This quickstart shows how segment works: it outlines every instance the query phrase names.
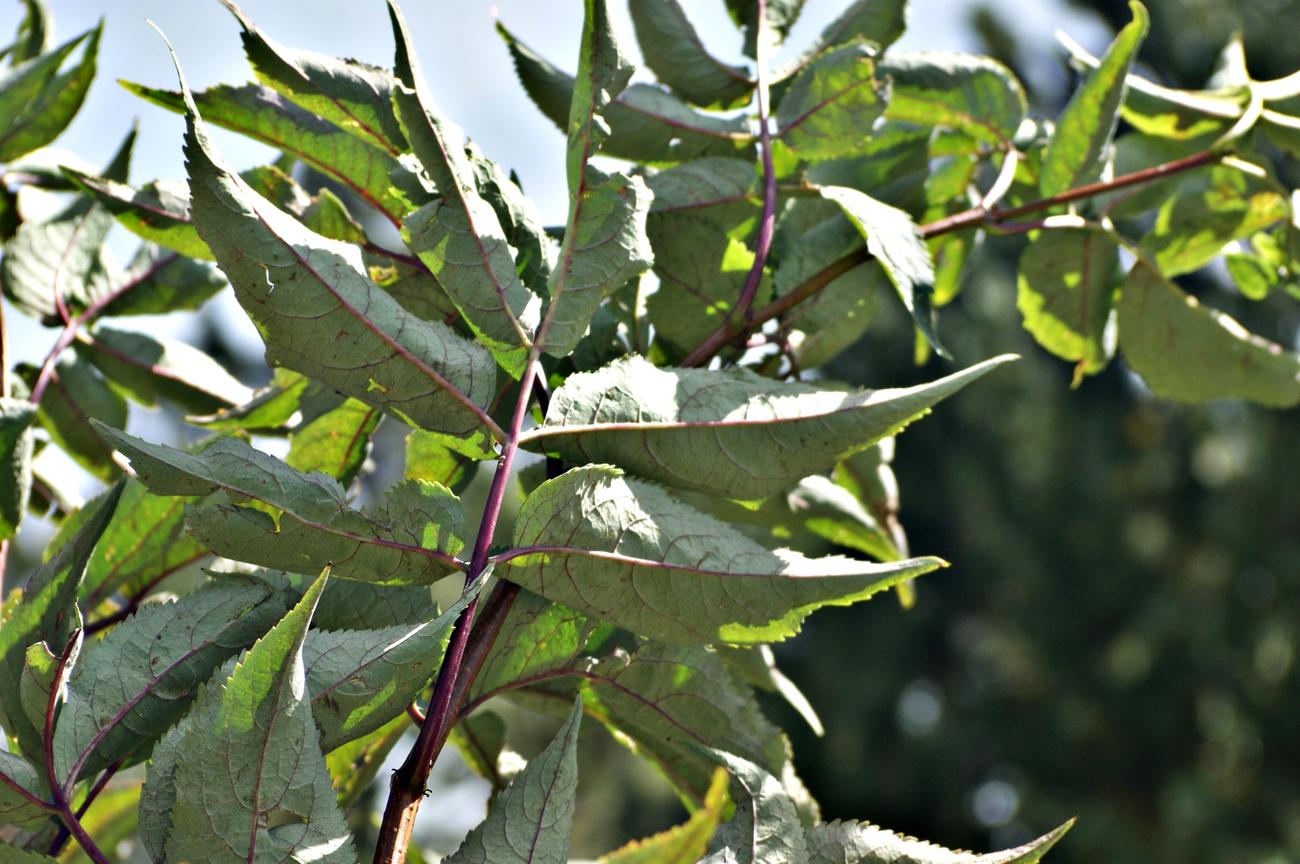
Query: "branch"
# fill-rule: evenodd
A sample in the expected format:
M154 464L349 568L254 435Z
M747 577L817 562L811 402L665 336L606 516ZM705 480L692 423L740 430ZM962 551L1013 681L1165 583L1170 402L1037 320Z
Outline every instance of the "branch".
M925 239L969 228L996 225L1004 221L1132 186L1155 181L1218 161L1224 154L1213 151L1204 151L1194 155L1130 173L1113 179L1084 185L1050 197L1007 208L978 206L917 227L918 233ZM818 293L837 278L873 258L864 247L835 260L794 289L748 316L743 325L737 326L729 318L682 360L681 366L704 366L723 349Z
M777 185L773 161L769 113L770 98L766 57L764 29L766 0L757 0L756 19L756 92L763 172L763 201L753 263L729 321L739 326L747 325L751 315L752 305L760 286L773 241L777 190Z

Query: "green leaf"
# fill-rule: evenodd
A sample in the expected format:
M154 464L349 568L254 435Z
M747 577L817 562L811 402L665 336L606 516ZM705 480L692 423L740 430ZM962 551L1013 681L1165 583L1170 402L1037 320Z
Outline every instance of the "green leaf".
M50 817L50 812L36 805L35 800L45 801L44 785L34 766L18 755L0 750L0 823L20 830L35 831L44 825ZM9 853L9 848L1 847L5 851L0 856L0 860L9 861L2 856Z
M809 48L794 62L776 74L778 81L792 77L805 67L813 58L824 52L855 41L864 40L874 44L881 53L905 32L908 13L909 0L855 0L835 19L825 27Z
M1059 117L1043 158L1039 186L1043 196L1052 196L1094 179L1099 173L1104 154L1114 136L1126 87L1126 78L1149 28L1149 16L1144 6L1132 0L1129 5L1134 19L1121 30L1096 69L1089 73Z
M1114 334L1106 334L1118 286L1118 245L1103 232L1086 229L1055 229L1040 232L1025 249L1020 259L1017 281L1018 307L1023 315L1025 327L1040 345L1059 357L1076 363L1076 382L1103 369L1114 352Z
M657 219L677 215L690 216L704 220L728 232L758 216L760 203L755 165L750 161L723 157L704 157L659 171L649 176L646 182L653 194L649 221L652 226Z
M649 837L632 842L601 857L596 864L693 864L704 856L711 838L720 822L729 800L727 796L728 776L725 770L719 767L715 772L703 805L693 813L686 822Z
M1138 373L1157 396L1188 402L1200 402L1223 398L1244 399L1275 407L1289 407L1300 403L1300 356L1249 332L1230 316L1206 307L1182 291L1149 262L1140 258L1130 271L1122 289L1118 310L1120 345L1129 366Z
M324 592L313 619L313 627L322 630L355 630L376 629L401 624L416 624L429 620L438 614L429 587L420 585L383 585L340 579L331 581Z
M449 734L448 742L455 746L468 766L476 773L493 784L493 796L508 786L508 778L503 775L501 759L505 748L505 721L494 712L485 710L476 712L457 723Z
M405 440L405 477L440 484L459 494L468 487L476 475L476 464L449 449L435 436L420 430L412 430Z
M116 508L122 487L120 483L115 485L104 502L76 535L69 540L55 557L45 563L32 575L23 589L20 602L12 591L5 602L7 617L0 629L0 723L10 735L16 737L24 753L32 755L40 752L41 735L27 719L20 697L20 681L25 663L27 647L42 642L61 651L72 634L80 629L81 621L76 602L78 588L92 552Z
M194 100L205 121L236 132L280 150L344 185L382 213L396 226L418 201L427 197L414 173L391 155L368 145L348 132L294 105L271 89L253 83L239 87L222 85L194 94ZM183 93L122 81L126 89L146 100L176 113L186 113Z
M187 715L163 736L153 749L146 773L146 779L141 789L139 809L139 838L151 864L162 864L167 860L164 854L164 844L171 828L171 810L176 799L175 774L176 764L182 742L192 723L192 717Z
M88 472L99 479L108 481L120 474L120 469L111 459L111 448L106 447L90 423L90 418L120 428L125 427L128 414L127 402L106 383L91 364L74 353L66 353L56 364L48 387L42 397L38 412L38 420L54 442ZM29 387L36 381L37 369L21 365L17 370Z
M194 496L225 490L236 503L247 498L280 511L275 519L262 508L235 503L195 505L187 509L187 524L191 534L219 555L271 568L307 573L333 562L336 576L383 584L429 583L465 566L453 557L463 545L463 515L457 498L444 488L419 481L406 481L388 490L385 510L371 515L349 508L345 492L335 479L321 474L302 474L236 438L216 438L195 454L146 442L97 423L101 435L129 458L139 480L155 494Z
M31 489L33 444L31 427L37 416L37 407L26 400L0 397L0 478L4 478L0 485L0 540L12 538L25 515Z
M1047 834L1019 847L985 854L954 851L863 822L837 821L812 827L806 831L809 864L1037 864L1046 852L1073 826L1073 819Z
M823 737L825 732L821 719L807 698L793 681L778 668L771 647L766 645L740 647L732 646L719 646L715 648L723 660L740 681L758 689L778 694L808 725L811 731L818 737Z
M19 117L6 123L0 120L0 161L9 162L22 155L50 143L66 128L80 108L96 73L97 52L103 26L102 22L90 32L80 62L67 72L49 78L34 99L27 103ZM71 41L71 46L79 43L84 36ZM8 94L0 92L0 101ZM48 56L58 56L57 51ZM40 68L40 60L34 64Z
M321 747L326 752L378 729L394 717L402 714L439 672L452 627L478 590L473 588L435 619L414 626L402 625L379 629L325 631L313 628L304 645L303 652L310 702L321 737Z
M60 300L69 314L80 312L111 289L111 265L104 260L102 246L113 221L110 213L86 196L78 196L63 210L46 222L24 221L6 245L0 267L0 282L5 296L27 314L51 326L62 326L66 323L59 308ZM103 173L114 179L125 179L136 135L131 131Z
M864 44L853 44L826 53L809 64L795 77L782 97L776 113L780 139L801 159L818 161L851 155L863 148L864 142L871 137L873 126L885 109L889 95L887 86L874 78L875 47Z
M264 35L234 2L223 0L223 4L236 17L242 28L241 37L247 58L258 80L302 108L375 147L397 157L406 150L406 143L393 112L392 96L396 83L390 71L356 61L332 58L315 52L285 47Z
M890 534L852 493L820 474L803 478L786 496L787 506L796 519L807 529L830 542L868 555L880 561L898 560L902 556Z
M27 646L24 663L19 682L19 694L27 720L34 729L43 730L47 709L50 703L52 692L61 687L63 682L58 681L60 658L52 653L43 641ZM80 633L73 636L76 643L70 650L68 663L65 669L71 669L79 654L82 640Z
M651 642L642 644L632 655L619 650L595 663L590 660L577 664L586 712L607 725L619 740L630 739L633 750L656 765L693 809L706 802L716 764L699 753L699 744L737 754L779 773L787 760L786 743L781 731L765 718L750 690L742 685L714 652L699 646L672 646Z
M641 53L646 65L661 83L666 85L688 102L707 108L739 108L748 101L755 85L746 68L721 62L708 51L679 0L631 0L629 7Z
M753 152L753 137L744 118L726 118L697 112L663 89L647 84L634 84L619 95L602 114L611 132L601 148L606 155L650 163L683 162L701 156L747 156ZM519 78L526 91L545 116L566 134L575 87L574 78L552 65L498 24L498 31L507 43Z
M536 206L522 191L517 175L505 171L496 163L482 155L472 143L467 143L465 150L471 163L478 192L494 208L514 254L516 269L525 286L540 286L545 285L554 266L555 248L547 234Z
M51 83L57 80L58 69L75 48L89 37L97 44L100 26L94 30L85 32L55 49L17 64L0 77L0 142L16 133L20 138L25 125L33 120L32 109L40 106ZM27 151L5 147L0 161L9 162ZM45 141L27 148L34 149ZM91 61L93 71L93 51Z
M325 758L340 809L347 811L369 789L388 755L410 727L410 721L406 714L402 713L372 733L354 740L328 753Z
M652 217L649 222L649 235L654 251L654 271L660 282L659 289L646 300L646 307L659 339L684 355L727 320L753 266L754 252L740 239L732 236L712 222L697 216L692 212L668 217ZM754 301L761 305L770 297L771 281L763 281Z
M24 61L32 59L49 50L53 32L53 24L49 10L43 0L22 0L27 11L18 26L15 41L8 49L8 57L11 66L16 66Z
M834 186L820 188L822 197L835 202L863 236L869 252L881 264L917 327L938 354L949 357L939 340L934 328L933 292L934 268L928 249L915 224L906 212L890 206L856 189Z
M224 275L213 266L172 252L164 252L150 242L141 245L125 273L114 281L111 299L102 307L101 317L157 314L196 309L227 285Z
M1006 67L987 57L939 52L893 54L878 65L879 76L892 79L893 85L886 113L886 118L930 126L944 126L964 133L976 141L1006 147L1010 145L1026 113L1026 98L1022 86Z
M64 168L64 172L74 183L115 216L120 223L137 236L188 257L213 260L212 254L195 229L190 216L188 188L180 182L160 180L149 183L138 190L124 183L83 173L71 168Z
M498 362L516 379L521 375L540 315L540 299L520 282L508 242L495 210L477 191L472 163L457 142L464 135L437 111L424 83L402 15L393 2L388 5L397 48L397 73L402 85L393 95L399 118L414 151L442 196L407 216L402 225L403 239L428 267L453 300L481 342L491 349Z
M347 399L344 403L312 420L301 425L291 434L289 451L285 459L287 465L303 473L320 472L336 478L342 487L348 488L361 469L367 457L371 437L380 419L380 411L355 399Z
M747 0L726 0L726 7L733 21L742 28L744 35L744 51L748 57L757 57L760 34L763 41L765 51L770 52L780 47L797 20L806 0L770 0L764 7L764 20L760 23L758 19L758 4Z
M1265 170L1251 163L1235 159L1183 180L1160 208L1154 225L1140 243L1142 251L1152 258L1166 276L1175 276L1198 269L1218 256L1228 242L1247 237L1277 222L1287 219L1291 212L1287 197L1277 183L1269 178Z
M910 388L851 392L792 382L777 382L741 368L718 372L688 369L660 369L633 355L597 371L572 375L552 396L545 423L521 437L524 446L560 456L571 463L610 461L639 476L684 488L740 499L757 499L787 488L805 476L830 468L838 459L906 426L935 404L1014 356L1005 354L936 381Z
M56 859L34 852L28 851L0 842L0 858L7 864L55 864Z
M352 218L345 203L327 187L322 187L316 195L300 214L300 221L316 233L331 239L362 245L367 244L368 239L363 227Z
M1249 299L1258 301L1266 298L1280 282L1278 268L1255 255L1243 253L1229 253L1224 255L1224 262L1233 283L1241 294Z
M67 700L59 716L53 743L56 773L67 787L121 759L138 760L149 753L155 741L185 714L198 688L221 664L267 632L286 610L265 584L253 580L230 578L169 603L150 603L85 649L68 683Z
M779 780L755 764L729 753L714 751L712 756L731 773L730 796L735 805L734 815L730 821L721 826L710 844L711 854L699 864L788 864L809 861L804 832L793 801Z
M242 404L253 392L228 373L222 365L205 353L181 341L165 337L155 337L141 332L121 330L101 324L76 347L111 382L140 404L154 408L160 399L173 402L191 413L209 413L217 409Z
M212 430L232 432L262 430L273 432L282 431L310 395L321 388L299 373L283 368L275 369L271 383L255 392L250 400L243 405L217 412L211 416L187 418L189 422Z
M550 744L521 771L509 788L500 794L490 808L486 819L472 831L455 853L443 860L447 864L567 864L573 810L578 777L576 759L577 738L582 716L582 702L578 700L568 718Z
M486 350L460 337L440 322L427 322L412 316L367 278L358 248L316 234L257 194L217 160L192 100L187 118L186 152L195 222L266 341L270 364L286 366L330 385L351 396L386 409L408 423L445 433L462 447L488 455L488 432L494 425L484 410L495 386L494 364ZM331 344L331 352L321 353L320 344Z
M116 592L129 597L155 584L167 576L207 556L207 551L184 533L183 514L185 499L153 496L138 481L127 479L121 495L121 501L86 567L82 590L88 608L93 608ZM80 510L65 519L46 552L47 558L67 541L105 502L107 493L91 500Z
M521 590L518 595L486 657L479 674L470 686L469 699L474 705L499 692L511 689L526 680L562 677L570 671L574 662L584 650L597 625L584 614L561 604L552 602L528 590Z
M355 862L356 856L345 820L338 809L307 697L302 649L314 607L327 578L325 573L279 623L240 658L226 678L224 669L200 693L178 746L174 774L175 800L164 848L168 860L215 861L284 861Z
M544 483L525 500L514 532L514 550L496 559L509 567L500 575L544 596L642 635L672 643L749 643L781 640L797 632L804 617L822 605L849 605L901 580L943 566L939 559L915 559L881 566L838 557L811 559L789 550L769 551L727 525L672 498L657 486L627 477L610 466L586 466Z
M575 349L603 300L650 266L653 256L646 234L646 217L652 198L642 179L619 173L607 174L588 162L610 138L612 103L624 89L633 70L614 37L605 0L586 0L580 63L569 114L566 165L570 207L559 258L548 283L549 303L538 337L539 344L550 356L565 357Z

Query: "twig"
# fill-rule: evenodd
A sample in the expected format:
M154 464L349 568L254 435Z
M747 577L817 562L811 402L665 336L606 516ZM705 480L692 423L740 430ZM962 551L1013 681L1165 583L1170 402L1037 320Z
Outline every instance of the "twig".
M119 759L105 769L95 783L87 793L85 798L75 812L75 818L80 820L99 795L122 766L124 760ZM57 857L72 834L65 825L60 827L54 841L50 845L47 854L53 857Z
M1056 195L1008 208L990 208L978 206L918 227L918 233L925 239L968 228L990 225L1124 188L1150 182L1210 164L1220 159L1224 154L1214 151L1204 151L1194 155L1123 175L1110 180L1085 185ZM795 288L755 312L740 326L733 325L731 318L724 322L682 361L682 366L699 366L707 364L722 349L819 292L838 277L872 258L865 248L860 248L828 264Z

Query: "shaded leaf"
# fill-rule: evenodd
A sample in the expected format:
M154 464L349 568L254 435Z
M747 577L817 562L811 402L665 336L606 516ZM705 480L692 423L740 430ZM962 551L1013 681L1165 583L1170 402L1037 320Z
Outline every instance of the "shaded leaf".
M730 797L736 806L732 819L720 827L710 844L710 855L699 864L786 864L809 861L804 832L794 803L779 780L753 763L728 753L715 751L711 755L731 774Z
M887 118L931 126L943 126L961 131L976 141L994 145L1009 146L1025 115L1026 99L1022 86L1006 67L987 57L939 52L895 53L878 65L879 76L891 78L893 85L886 113Z
M888 100L888 88L874 77L876 49L870 45L854 44L824 54L807 65L792 81L781 99L776 115L780 138L801 159L817 161L850 155L860 150L871 135L874 124L884 111Z
M455 746L468 766L476 773L491 783L494 795L507 787L508 778L503 775L501 761L502 755L505 750L505 722L494 712L485 710L476 712L457 723L449 734L448 742Z
M692 211L667 218L653 217L649 224L649 234L654 250L654 271L660 282L659 289L646 300L646 308L659 339L684 355L727 320L753 266L754 254L742 240L727 234L722 228L697 216ZM760 306L770 297L771 281L763 281L754 301Z
M291 435L289 451L285 459L287 465L303 473L320 472L336 478L342 487L347 488L357 476L367 457L371 437L380 419L380 413L376 408L354 399L348 399L340 405L299 426Z
M483 410L495 386L494 364L484 349L458 336L443 324L414 318L367 278L357 247L320 237L252 191L246 183L218 162L192 101L185 146L195 222L233 284L237 298L258 326L268 346L268 363L290 367L363 401L378 405L409 423L442 432L468 449L485 452L491 421ZM333 346L327 355L318 350L321 343Z
M45 855L17 848L6 843L0 843L0 855L7 864L54 864L55 859Z
M631 0L629 7L641 53L646 65L660 81L688 102L707 108L736 108L748 101L755 85L746 68L718 61L704 46L696 29L678 0Z
M250 580L229 578L172 602L145 604L136 614L87 647L68 681L68 694L55 731L54 748L56 774L69 786L121 759L136 761L148 753L155 741L185 714L200 685L227 659L254 642L275 624L286 609L265 584Z
M97 52L103 26L102 22L88 34L81 60L68 71L48 78L35 98L25 105L20 116L7 122L9 115L0 120L0 161L9 162L54 140L69 124L80 108L96 73ZM10 88L19 83L12 78L0 84L0 100L7 101ZM32 72L43 67L41 61L35 60ZM75 45L85 38L84 34L67 44ZM46 56L59 57L58 50ZM15 69L16 77L21 81L21 74Z
M196 505L187 509L187 524L191 534L218 554L267 567L305 573L332 562L337 576L379 583L429 583L464 566L453 557L463 545L463 515L457 498L444 488L419 481L406 481L388 490L385 510L371 515L349 508L344 490L334 478L319 474L302 474L236 438L216 438L195 454L144 441L98 424L102 436L129 458L139 480L157 495L201 496L224 489L235 503L247 498L280 511L275 519L263 509L236 503Z
M74 49L89 37L97 44L100 27L87 31L52 50L17 63L0 77L0 136L7 136L22 130L25 121L29 123L33 120L31 109L38 108L49 85L55 81L59 68ZM24 153L23 149L4 148L0 161L8 162ZM93 76L93 51L90 62ZM27 149L33 149L41 144L36 144Z
M343 579L330 581L323 594L313 619L313 627L323 630L355 630L376 629L399 624L415 624L429 620L438 614L429 587L420 585L380 585Z
M307 699L302 652L310 617L327 577L323 573L298 604L230 669L218 674L200 693L178 744L174 774L175 797L164 847L168 860L213 861L292 861L354 862L356 858L345 820L338 810Z
M467 143L466 151L470 160L479 194L490 204L497 214L514 254L516 269L525 286L540 286L545 284L553 267L555 254L554 245L547 235L537 208L533 201L524 195L516 175L512 171L508 174L496 163L482 155L472 143Z
M875 199L855 189L831 186L821 188L820 194L838 205L863 236L869 252L881 264L917 327L940 356L949 356L940 342L934 328L933 292L934 268L928 249L915 224L907 213Z
M778 694L808 725L811 731L820 738L825 731L821 720L812 705L796 684L777 667L772 648L767 645L741 647L733 646L717 646L716 649L723 660L739 680L755 688Z
M558 603L554 603L528 590L521 590L490 649L478 674L470 686L469 701L475 705L497 692L507 690L523 682L564 676L572 667L573 662L583 653L597 624L582 613Z
M1144 259L1137 260L1124 283L1118 307L1120 343L1126 361L1158 396L1192 403L1224 398L1246 399L1273 407L1289 407L1300 403L1300 356L1249 332L1231 317L1202 305L1197 299L1189 296Z
M686 822L649 837L635 841L602 856L596 864L693 864L705 855L710 840L722 818L727 804L728 775L724 769L717 768L702 806L694 812Z
M13 536L25 515L31 489L33 444L31 429L37 415L37 407L26 400L0 397L0 541Z
M113 487L105 501L77 534L68 541L56 556L35 571L22 591L21 602L14 603L16 596L12 592L6 602L6 619L0 633L0 722L9 734L17 739L24 753L32 755L40 752L41 735L27 719L20 697L20 681L25 663L27 647L41 642L61 649L81 626L80 614L76 604L77 590L92 552L116 508L123 485L119 483Z
M836 557L810 559L789 550L769 551L729 526L670 497L657 486L630 478L610 466L587 466L546 482L529 496L520 511L514 537L515 549L496 559L509 567L500 575L544 596L642 635L674 643L747 643L782 640L798 631L802 619L821 605L849 605L904 579L942 566L938 559L915 559L885 566Z
M18 26L14 44L9 46L7 58L12 66L16 66L24 61L29 60L49 50L53 34L53 24L49 10L44 0L23 0L26 11Z
M373 783L383 762L411 725L409 719L404 712L373 732L352 741L328 753L325 758L340 809L345 811L358 801Z
M173 252L166 252L151 243L144 243L139 249L126 271L113 281L112 296L100 311L101 317L155 314L196 309L227 285L224 275L213 266Z
M325 631L313 628L303 646L309 699L321 737L321 747L326 752L377 729L404 712L439 671L453 625L477 591L468 592L435 619L413 626L399 625L382 629Z
M242 28L241 37L247 58L259 81L307 111L324 119L375 147L398 157L406 148L406 143L393 113L392 96L396 83L389 71L356 61L337 59L315 52L285 47L264 35L232 0L223 0L223 4L235 16Z
M795 24L802 10L805 0L770 0L764 7L764 20L760 23L758 19L758 4L745 0L726 0L727 10L734 22L741 27L744 34L744 50L747 56L756 58L761 37L766 51L772 51L779 47Z
M653 195L650 211L650 225L658 218L677 215L692 216L709 222L728 232L758 216L760 203L757 174L753 163L746 160L723 157L703 157L650 174L646 181Z
M426 197L412 171L389 154L370 146L342 129L296 106L271 89L255 84L239 87L222 85L194 94L194 100L205 121L281 150L347 187L397 225L413 205ZM176 113L185 113L185 103L182 93L123 81L124 88L144 99Z
M44 784L33 765L18 755L5 751L0 751L0 824L23 830L33 831L39 829L50 817L49 811L37 806L34 801L45 801ZM0 846L6 855L9 850Z
M1005 354L931 383L911 388L850 392L790 382L775 382L742 368L716 372L688 369L661 369L634 355L597 371L573 375L553 394L545 423L521 437L522 444L574 462L612 462L647 479L734 498L757 499L786 488L805 476L830 468L840 458L904 427L940 401L1013 357Z
M579 699L565 723L550 744L524 768L509 787L497 797L483 823L474 828L458 850L444 860L448 864L567 864L572 816L577 782L576 747L583 706Z
M227 372L223 366L204 352L179 340L99 325L77 347L106 378L140 404L153 408L160 398L172 402L189 412L206 413L242 403L251 396L251 391Z
M1139 2L1129 2L1133 20L1121 30L1096 69L1089 73L1059 117L1043 158L1040 174L1039 188L1044 196L1051 196L1093 179L1099 172L1103 155L1114 135L1125 90L1125 80L1149 28L1149 15Z
M1118 285L1118 245L1103 232L1084 229L1045 230L1032 240L1021 255L1017 279L1018 307L1023 316L1025 328L1039 344L1057 356L1077 363L1076 381L1105 367L1114 352L1114 337L1106 334Z
M121 470L111 459L111 448L106 447L90 424L90 418L120 428L126 425L128 410L125 399L111 388L91 364L74 353L65 353L55 365L49 385L42 396L37 416L40 423L52 440L78 464L95 477L107 481L117 476ZM37 369L27 366L19 366L17 371L30 387L37 379Z
M139 838L151 864L163 864L166 860L163 847L171 827L171 809L176 800L175 771L179 750L193 719L187 715L163 736L154 747L147 768L145 781L141 789L139 812Z
M651 163L681 162L702 156L746 156L753 151L753 138L743 118L725 118L697 112L663 89L647 84L634 84L617 97L602 114L610 129L610 135L601 148L606 155ZM545 116L566 134L574 88L574 78L552 65L498 24L498 31L507 42L518 76L526 91Z
M806 831L809 864L1036 864L1043 856L1073 825L1073 819L1039 838L1016 848L984 854L954 851L863 822L837 821L812 827Z

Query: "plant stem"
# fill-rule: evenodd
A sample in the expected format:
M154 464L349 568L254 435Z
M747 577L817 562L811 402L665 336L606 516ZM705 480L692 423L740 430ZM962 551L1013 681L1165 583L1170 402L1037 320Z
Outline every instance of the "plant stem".
M975 207L920 226L916 229L922 238L929 238L968 228L990 225L1124 188L1154 181L1218 161L1225 154L1215 151L1204 151L1187 157L1126 174L1111 180L1088 184L1045 198L1008 208ZM701 366L706 364L724 348L816 294L836 279L872 257L865 248L860 248L829 264L792 290L756 311L738 326L729 318L683 359L681 366Z
M103 771L82 802L75 812L74 816L78 821L82 818L91 805L122 766L122 760L118 760ZM59 830L47 853L52 857L57 857L72 834L65 824Z
M770 98L766 58L766 41L764 30L766 0L757 0L756 16L756 97L763 171L763 201L753 263L733 311L728 318L738 326L744 326L750 319L753 302L760 286L773 241L777 190L775 171L773 162L769 113Z
M401 864L405 861L416 816L425 793L428 775L454 723L453 700L472 629L478 633L474 620L478 597L474 597L456 621L434 687L433 693L415 744L393 776L378 838L374 864ZM468 590L482 575L489 562L489 551L495 534L523 424L534 389L533 383L539 367L539 350L535 347L530 351L520 383L519 394L493 478L465 580L465 586Z

